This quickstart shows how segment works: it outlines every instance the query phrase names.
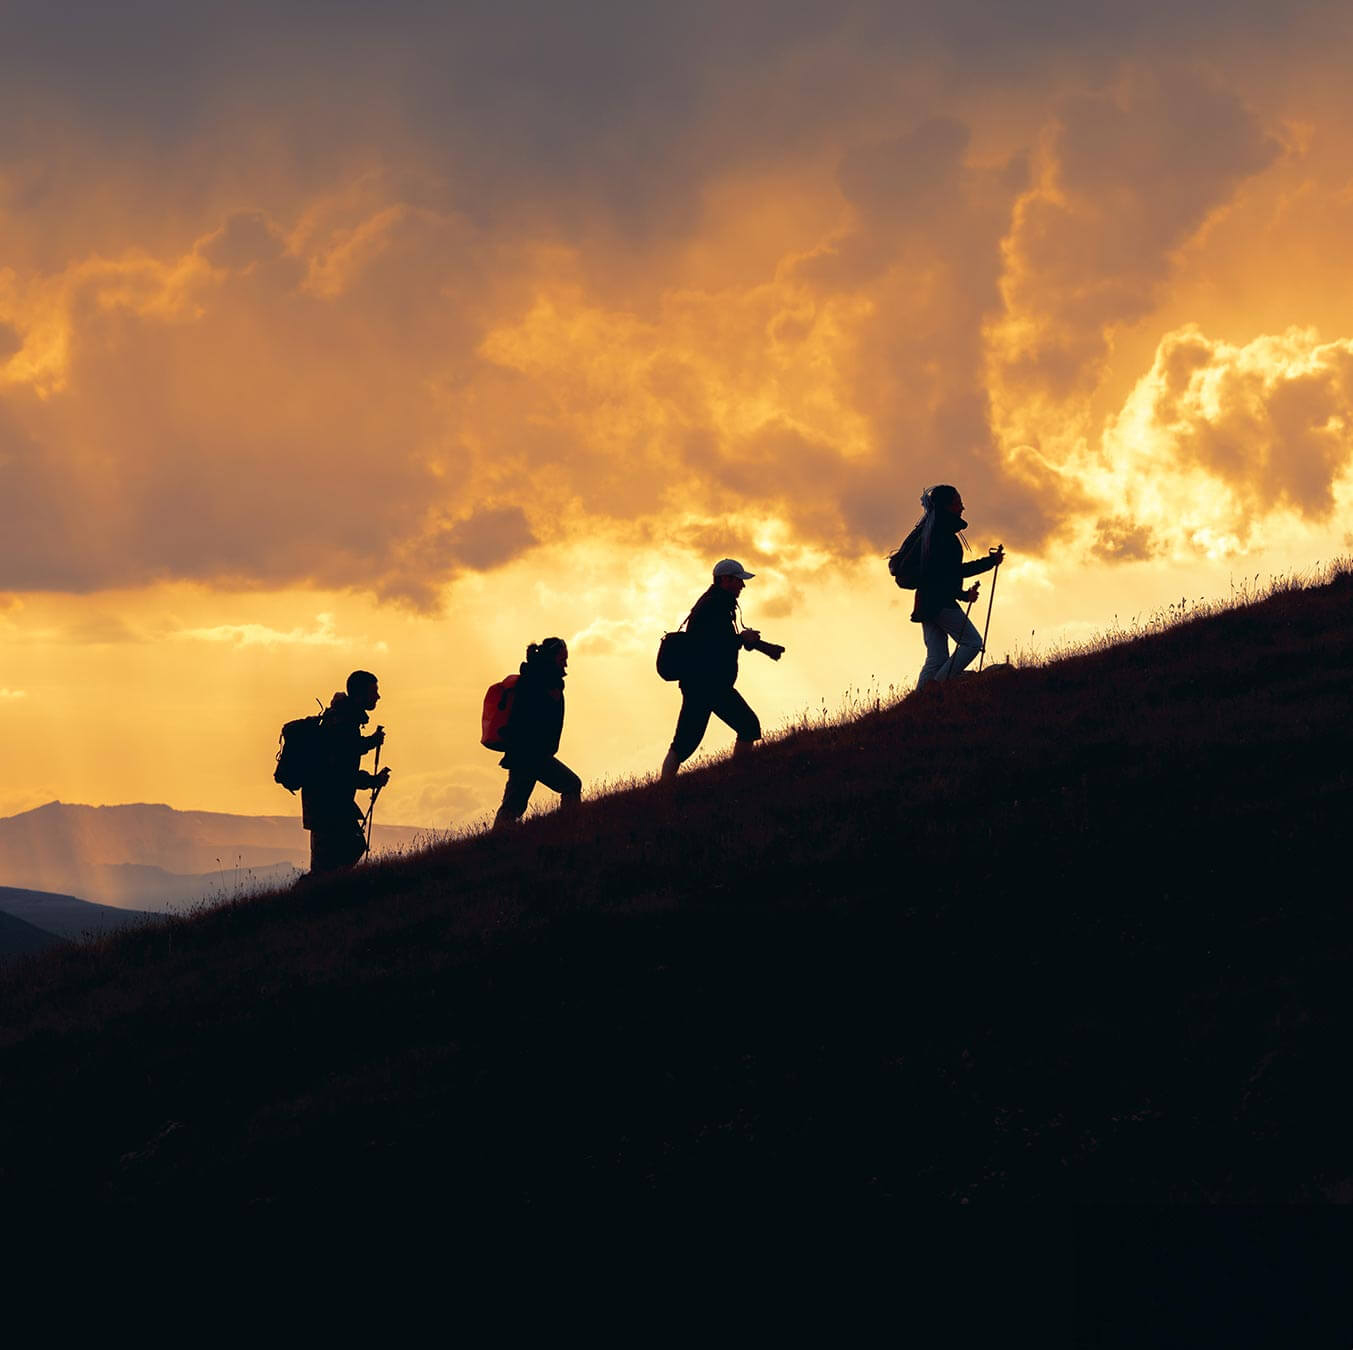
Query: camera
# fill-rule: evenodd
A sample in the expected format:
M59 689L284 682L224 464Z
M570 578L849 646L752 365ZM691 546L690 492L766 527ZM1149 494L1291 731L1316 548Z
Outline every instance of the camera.
M783 645L775 644L759 639L751 644L751 649L765 654L773 660L778 661L787 649Z

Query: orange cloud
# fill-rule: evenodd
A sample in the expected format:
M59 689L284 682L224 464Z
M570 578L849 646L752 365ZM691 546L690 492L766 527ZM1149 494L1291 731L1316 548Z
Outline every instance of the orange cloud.
M1239 345L1208 339L1199 329L1193 326L1164 336L1152 366L1106 429L1097 463L1083 469L1092 492L1120 514L1099 526L1099 552L1139 557L1147 530L1156 548L1219 554L1243 552L1274 514L1286 514L1317 524L1327 523L1348 501L1353 471L1353 340L1322 341L1314 331L1294 329Z
M1091 413L1126 328L1148 324L1189 268L1207 269L1197 244L1246 193L1261 195L1280 158L1275 124L1219 73L1197 74L1160 55L1179 16L1151 7L1072 33L1037 6L1014 29L960 5L947 13L877 11L862 30L805 9L769 31L684 26L619 16L600 47L540 7L525 48L490 13L422 19L354 75L349 98L372 110L365 127L343 100L334 54L370 26L345 12L297 68L262 60L246 100L212 62L198 86L164 96L175 112L160 143L143 134L121 160L101 162L104 140L61 57L43 96L54 113L0 169L12 255L0 261L0 519L14 545L0 565L0 586L84 592L188 578L216 585L356 589L432 612L455 580L502 567L538 547L597 531L645 543L742 535L749 550L772 538L805 566L880 552L898 538L927 482L960 480L1010 546L1038 552L1095 510L1099 557L1122 560L1151 553L1155 528L1094 478L1105 432ZM1319 437L1289 435L1270 479L1329 497L1339 458ZM1227 456L1224 434L1172 443L1181 463ZM969 43L995 62L947 90L937 72L957 69ZM1127 75L1104 61L1112 32L1135 37ZM1292 389L1268 413L1285 426L1313 414ZM229 51L238 36L203 18L207 51ZM1287 487L1242 498L1252 515L1286 501ZM108 117L144 132L146 108L117 106ZM1060 58L1082 50L1096 58L1071 82ZM288 33L297 16L283 4L264 25ZM796 97L812 69L819 102L809 110ZM987 46L998 29L1009 46L1007 66ZM112 51L128 39L96 24Z

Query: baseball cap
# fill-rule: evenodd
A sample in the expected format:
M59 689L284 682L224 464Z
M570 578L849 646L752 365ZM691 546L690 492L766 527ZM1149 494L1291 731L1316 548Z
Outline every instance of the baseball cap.
M735 576L744 580L753 578L755 574L746 571L738 561L726 558L716 563L713 568L713 577L717 579L724 576Z

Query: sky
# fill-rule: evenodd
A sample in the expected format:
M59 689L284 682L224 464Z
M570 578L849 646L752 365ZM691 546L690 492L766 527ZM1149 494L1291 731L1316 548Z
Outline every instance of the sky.
M1353 550L1353 86L1353 12L1338 4L878 2L470 3L235 0L233 4L0 2L0 733L9 752L0 815L56 799L275 814L298 809L270 777L279 724L326 701L355 667L381 676L390 823L460 827L496 804L504 775L477 737L484 688L516 668L528 642L563 635L572 650L562 756L593 791L656 770L672 734L680 693L655 675L655 649L729 555L757 574L741 598L746 621L789 649L780 664L745 655L739 685L772 733L814 711L914 685L924 651L882 558L906 534L931 483L961 488L974 548L1007 547L991 620L991 659L1051 651L1125 621ZM732 735L715 722L704 749L725 753Z

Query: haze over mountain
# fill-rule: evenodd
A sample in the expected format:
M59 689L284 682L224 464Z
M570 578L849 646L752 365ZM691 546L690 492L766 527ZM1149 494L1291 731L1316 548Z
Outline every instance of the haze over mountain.
M283 884L308 867L309 837L300 824L299 802L293 815L261 817L199 811L178 811L164 804L78 805L56 802L0 820L0 885L72 896L121 908L173 909L207 899L221 899L264 884ZM376 822L373 832L373 851L379 853L409 847L427 831Z

